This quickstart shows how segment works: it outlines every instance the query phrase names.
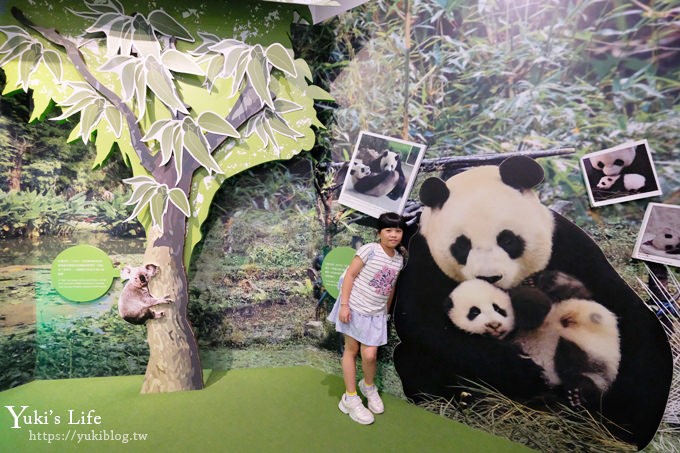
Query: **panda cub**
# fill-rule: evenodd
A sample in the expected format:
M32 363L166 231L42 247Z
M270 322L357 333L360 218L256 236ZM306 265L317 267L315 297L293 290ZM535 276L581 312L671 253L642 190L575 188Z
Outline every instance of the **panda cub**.
M669 227L664 227L659 233L655 235L653 239L646 241L644 244L669 254L680 254L680 233Z
M631 174L604 176L600 179L597 185L597 188L602 189L624 190L630 192L637 192L645 186L646 178L639 174L631 173Z
M371 171L369 166L365 165L361 159L355 159L352 163L349 173L350 173L350 179L353 186L361 179L365 177L370 175Z
M517 321L510 296L504 291L483 280L474 279L463 282L452 291L448 299L448 316L454 325L467 333L485 335L514 342L522 352L543 369L543 379L552 388L560 386L566 390L569 403L573 406L596 404L616 379L621 358L619 333L616 316L602 305L592 300L577 298L571 298L553 303L543 321L537 328L526 330L516 329Z

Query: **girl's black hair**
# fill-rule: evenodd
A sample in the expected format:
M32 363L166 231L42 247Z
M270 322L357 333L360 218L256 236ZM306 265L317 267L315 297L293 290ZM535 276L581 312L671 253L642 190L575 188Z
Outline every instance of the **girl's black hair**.
M407 227L402 216L394 212L385 212L379 216L377 223L378 232L386 228L399 228L403 230Z
M406 227L406 223L403 217L397 213L391 212L387 212L380 215L377 222L377 228L379 233L382 229L389 228L399 228L405 231ZM404 266L408 258L408 252L405 246L401 244L397 247L397 251L404 257Z
M404 218L395 212L383 212L378 219L378 231L382 230L386 228L401 228L402 230L406 228L406 222L404 222Z

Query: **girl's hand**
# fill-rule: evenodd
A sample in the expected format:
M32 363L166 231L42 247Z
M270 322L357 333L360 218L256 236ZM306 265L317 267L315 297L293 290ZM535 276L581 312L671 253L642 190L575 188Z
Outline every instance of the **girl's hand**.
M340 310L339 313L339 320L343 323L349 323L350 319L350 312L349 305L347 304L341 304Z

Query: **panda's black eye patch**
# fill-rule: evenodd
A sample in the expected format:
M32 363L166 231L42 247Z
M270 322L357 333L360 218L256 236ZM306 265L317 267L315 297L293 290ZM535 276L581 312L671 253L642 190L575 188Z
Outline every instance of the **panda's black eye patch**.
M622 166L624 165L624 161L621 159L617 159L614 161L614 165L618 166Z
M473 320L478 316L481 314L481 310L477 307L474 307L474 306L470 308L467 316L468 320L472 321Z
M667 239L671 239L672 237L672 235L668 233L664 234L664 237Z
M464 235L460 235L462 236L457 237L454 243L450 247L450 252L459 264L465 265L471 248L471 242L469 238Z
M601 169L602 168L605 166L603 162L599 161L598 161L596 166Z
M515 234L509 230L503 230L498 234L497 238L497 242L498 246L502 248L508 255L511 259L515 259L520 257L523 253L525 249L525 241L519 236Z
M506 310L502 309L501 307L494 303L492 306L493 306L494 311L504 317L507 317L507 313Z

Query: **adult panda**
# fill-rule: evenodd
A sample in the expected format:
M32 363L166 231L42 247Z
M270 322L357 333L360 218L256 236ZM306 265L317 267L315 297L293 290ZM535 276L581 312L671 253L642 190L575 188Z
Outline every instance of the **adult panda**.
M672 376L672 357L668 340L658 320L616 272L590 237L567 219L543 206L532 189L543 180L543 170L533 159L520 156L506 159L498 166L482 166L456 174L445 182L437 178L428 178L421 187L420 198L424 205L419 229L409 241L409 261L399 278L393 315L400 342L395 348L394 362L407 397L417 402L433 397L456 398L470 390L470 381L490 386L516 400L539 406L558 397L542 376L543 369L524 353L517 344L486 336L470 335L453 325L442 303L461 281L481 279L509 292L513 302L515 322L545 316L530 298L517 297L517 293L546 272L562 272L583 283L595 300L616 316L620 335L621 358L617 376L602 398L599 411L611 432L620 439L643 448L654 436L664 412Z
M372 173L376 175L385 174L393 175L396 171L396 181L393 187L386 195L392 200L396 200L403 196L407 184L406 179L404 174L400 157L397 153L389 150L385 150L369 163Z

